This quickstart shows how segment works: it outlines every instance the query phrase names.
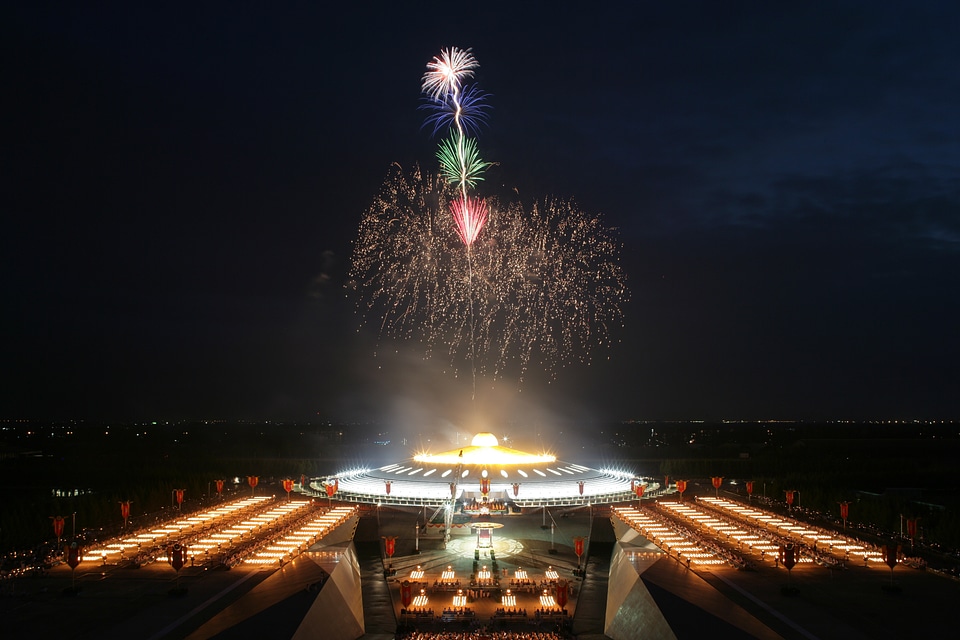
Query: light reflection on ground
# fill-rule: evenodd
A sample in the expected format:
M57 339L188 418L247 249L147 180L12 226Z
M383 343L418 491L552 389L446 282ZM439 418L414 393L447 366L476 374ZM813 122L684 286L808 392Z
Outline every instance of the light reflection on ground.
M446 546L447 553L448 552L464 556L472 556L477 544L475 536L467 536L462 538L454 538L449 541ZM495 538L492 545L497 558L520 554L524 548L520 542L514 539L508 538ZM482 549L481 555L487 555Z

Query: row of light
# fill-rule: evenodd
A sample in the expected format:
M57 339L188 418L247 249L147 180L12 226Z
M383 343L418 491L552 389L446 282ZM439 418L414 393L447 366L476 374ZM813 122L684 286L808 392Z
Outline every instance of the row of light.
M291 533L269 543L267 547L245 559L245 563L266 565L279 562L286 557L291 557L320 538L328 531L341 524L355 513L355 507L340 506L314 518Z
M688 559L693 563L701 565L719 565L724 564L724 560L718 557L713 553L701 547L651 512L642 511L629 507L618 507L613 510L619 518L646 537L654 541L661 549L668 548L672 551L677 550L678 557Z
M775 553L779 551L779 544L773 540L758 535L699 509L689 503L663 502L658 506L668 509L673 513L693 523L707 528L719 535L724 535L735 540L751 549L765 553ZM797 563L811 563L812 559L805 556L797 558Z
M290 517L311 504L307 501L288 501L277 504L273 508L255 515L205 537L190 545L187 550L187 556L195 556L203 554L214 548L220 548L225 544L230 545L237 539L242 537L255 529L261 530Z
M167 523L157 528L124 539L119 542L107 544L101 548L84 551L84 561L100 561L105 562L107 557L113 554L122 554L126 549L141 548L145 545L151 545L159 540L181 535L185 529L191 533L198 527L203 528L213 521L237 515L245 510L253 508L265 501L270 500L267 496L240 499L194 515Z
M751 507L747 507L738 503L723 499L700 497L699 499L713 508L734 514L744 520L757 522L768 529L773 528L779 531L785 532L808 543L816 543L819 550L827 549L827 551L840 550L852 556L858 556L868 561L880 563L884 562L881 552L873 549L869 549L854 540L821 530L813 529L792 519L783 518Z

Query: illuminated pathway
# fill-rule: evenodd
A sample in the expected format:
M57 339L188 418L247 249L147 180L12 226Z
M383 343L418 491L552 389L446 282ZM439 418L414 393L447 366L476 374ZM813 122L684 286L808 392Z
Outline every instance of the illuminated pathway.
M706 566L724 564L726 561L713 552L704 547L693 532L687 531L673 522L650 510L641 511L630 507L616 507L613 511L615 515L669 554L675 554L679 560L688 560L694 564Z
M789 537L793 540L827 553L846 559L858 558L864 561L885 564L880 550L868 547L856 540L821 529L817 529L789 518L785 518L731 501L709 497L699 497L699 501L716 511L726 514L765 530Z

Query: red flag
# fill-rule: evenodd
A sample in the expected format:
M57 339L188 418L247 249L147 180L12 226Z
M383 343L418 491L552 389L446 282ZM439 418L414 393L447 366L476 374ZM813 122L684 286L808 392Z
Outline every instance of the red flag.
M794 501L794 497L795 491L793 490L789 490L785 492L786 500L787 505L792 505Z
M55 535L58 540L61 538L65 522L64 518L61 516L52 517L53 523L53 527Z
M849 502L840 502L840 514L842 519L845 520L848 518L849 512Z
M335 493L336 493L337 489L336 481L335 479L334 483L327 483L325 486L325 490L328 498L332 498Z
M224 480L220 479L219 479L215 481L216 489L216 490L218 494L222 493L223 488L224 484Z
M400 589L401 601L404 607L409 607L412 602L413 597L412 594L412 586L409 580L405 580L400 584Z
M780 545L779 552L780 563L789 571L796 565L796 557L795 548L792 542L784 545Z
M678 492L682 495L685 491L687 487L687 481L685 480L677 480L676 485Z
M170 562L174 569L178 572L181 570L184 565L185 548L179 543L175 543L170 550Z
M130 507L131 501L120 501L122 519L123 518L125 522L130 516Z
M481 478L480 483L481 488L481 492L485 497L490 491L490 482L489 478Z
M562 610L568 602L568 584L566 580L558 580L555 586L555 601Z
M306 485L306 481L305 474L302 474L301 477L300 482L301 488L304 488Z
M886 564L893 570L897 564L901 551L901 547L893 542L885 544L882 550Z
M449 485L451 497L455 497L456 493L456 484L452 482Z
M396 536L384 537L385 543L385 550L387 555L392 558L395 550L395 544Z
M752 495L753 491L754 483L754 481L747 481L746 484L746 490L748 494L748 495Z
M175 491L175 495L176 501L178 505L182 504L184 497L184 489L177 489L173 491Z
M66 547L67 563L74 570L82 561L83 549L79 546L77 542L73 542Z
M580 481L578 482L579 488L579 494L582 496L584 492L584 481Z
M715 489L720 490L718 489L722 486L723 478L724 477L712 477L712 485Z
M258 476L248 476L247 478L248 484L252 489L256 489L255 488L258 484L259 479Z
M585 538L578 536L574 538L575 551L578 557L578 558L583 554L584 548L584 542Z
M520 483L513 483L512 488L513 486L513 493L516 498L518 495L519 490L520 486Z
M635 492L638 498L642 498L644 494L646 485L639 483L635 485Z
M917 530L917 518L907 518L906 522L907 526L907 532L908 536L911 540L916 538Z
M385 490L387 495L390 495L391 491L391 481L386 479L385 484Z
M294 481L291 479L285 479L282 483L284 490L289 494L293 490L294 486Z

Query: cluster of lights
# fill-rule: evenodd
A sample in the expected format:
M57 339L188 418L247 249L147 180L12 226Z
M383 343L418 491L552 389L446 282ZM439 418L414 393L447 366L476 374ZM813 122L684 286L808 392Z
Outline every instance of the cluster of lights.
M688 559L693 563L701 565L723 565L725 561L689 538L666 521L649 512L627 507L619 507L614 509L614 513L627 524L655 543L659 547L669 552L676 552L681 559Z
M442 572L441 579L442 582L455 582L455 573L452 568L452 566L449 566Z
M457 594L453 598L453 607L467 607L467 597L463 595L462 589L460 589Z
M244 563L266 565L280 562L285 558L292 557L322 537L330 530L340 525L355 513L355 507L342 506L333 509L313 519L299 527L291 533L270 541L265 547L245 559Z
M122 555L128 549L137 549L150 548L157 544L168 542L186 533L192 535L203 531L218 522L238 516L246 511L254 509L271 498L264 496L241 499L185 518L178 519L151 530L139 533L116 542L107 544L100 548L84 551L84 561L98 561L106 563L108 556L118 554Z
M734 515L742 520L755 523L766 529L790 536L808 545L816 545L818 549L832 552L838 550L855 557L861 557L868 562L884 563L882 552L866 547L854 540L825 531L816 529L792 519L785 518L728 500L706 497L700 497L701 501L713 508Z
M663 502L660 506L669 510L676 515L699 527L705 528L710 530L719 536L723 536L736 541L742 546L746 546L754 551L773 554L779 551L779 543L769 538L756 534L711 513L707 513L688 503ZM813 562L811 558L803 556L797 559L797 563L806 563Z
M516 607L516 596L512 594L511 590L507 589L505 593L501 598L501 602L502 606L507 607Z
M543 590L542 594L539 599L541 605L545 608L550 609L555 608L559 608L554 598L547 590Z

